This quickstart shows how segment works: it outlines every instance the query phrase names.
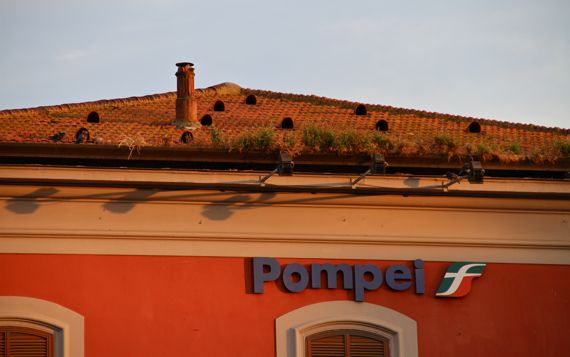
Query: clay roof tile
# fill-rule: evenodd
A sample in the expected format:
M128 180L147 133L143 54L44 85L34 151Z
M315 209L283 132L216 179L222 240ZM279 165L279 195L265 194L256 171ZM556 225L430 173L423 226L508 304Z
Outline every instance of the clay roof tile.
M211 125L193 127L193 140L188 146L233 150L244 150L243 144L247 139L255 143L244 149L251 150L287 150L293 153L306 152L366 152L381 151L393 156L478 155L485 159L532 160L554 160L568 155L570 144L570 130L526 124L517 124L508 122L364 103L367 115L356 115L355 110L359 103L311 95L291 94L263 90L242 88L232 83L223 83L215 86L196 90L198 105L198 121L205 115L211 116ZM78 129L84 127L89 130L91 142L119 145L128 138L140 137L147 146L186 145L179 140L184 130L174 127L176 93L171 92L145 96L0 111L0 142L38 143L72 143ZM86 116L95 111L100 117L100 123L89 123ZM283 118L291 118L294 128L281 129ZM383 119L388 126L388 131L376 131L377 123ZM60 131L66 134L60 141L55 142L49 138ZM214 111L214 104L219 100L224 103L224 111ZM310 134L318 137L322 145L308 143ZM472 133L468 129L473 122L480 126L480 132ZM245 104L248 95L255 95L256 104ZM264 135L271 145L263 144Z

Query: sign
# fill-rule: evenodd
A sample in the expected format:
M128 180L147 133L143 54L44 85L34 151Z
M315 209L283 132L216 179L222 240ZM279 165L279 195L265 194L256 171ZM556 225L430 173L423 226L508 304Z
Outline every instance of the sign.
M275 258L259 257L254 257L252 266L253 272L253 293L263 294L265 282L277 281L283 284L284 288L291 293L299 293L308 288L317 289L325 288L338 289L338 280L342 281L342 289L354 291L354 301L364 301L365 292L377 290L384 284L392 290L397 291L413 290L417 294L424 294L425 290L424 260L418 259L413 261L413 270L406 265L396 264L388 266L384 273L379 266L371 264L358 264L352 265L346 264L314 263L307 266L297 263L288 264L282 267ZM474 263L458 262L450 265L435 296L442 297L459 297L467 295L470 290L471 280L481 275L486 264L482 263Z
M439 287L436 293L436 297L461 297L466 295L470 292L471 286L471 282L473 279L481 276L486 265L487 264L481 263L456 262L449 266Z

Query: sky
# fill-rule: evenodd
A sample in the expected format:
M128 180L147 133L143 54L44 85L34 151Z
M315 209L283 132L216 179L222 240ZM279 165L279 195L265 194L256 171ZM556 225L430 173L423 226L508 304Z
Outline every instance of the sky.
M570 128L570 0L411 0L401 1L369 0L280 0L201 1L161 0L0 0L0 110L136 96L175 91L175 62L192 61L196 68L196 87L201 88L224 82L234 82L243 87L291 93L309 94L355 101L524 123Z

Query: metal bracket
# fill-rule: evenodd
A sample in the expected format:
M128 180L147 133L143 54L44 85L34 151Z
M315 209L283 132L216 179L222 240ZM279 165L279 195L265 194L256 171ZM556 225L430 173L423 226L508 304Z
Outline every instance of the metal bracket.
M367 176L371 174L385 174L387 169L388 165L383 154L375 153L372 157L372 161L371 165L369 169L354 180L350 179L350 183L352 188L356 188L356 184Z
M459 183L464 179L468 179L469 183L482 184L484 180L485 170L483 169L480 161L476 161L472 159L469 163L465 163L462 169L459 174L457 174L450 172L446 173L447 177L450 181L446 183L442 183L442 188L445 192L451 186L457 183Z
M265 187L265 182L272 176L278 173L280 175L292 175L294 166L294 163L290 154L286 152L279 152L279 162L277 167L266 176L259 177L259 183L261 187Z

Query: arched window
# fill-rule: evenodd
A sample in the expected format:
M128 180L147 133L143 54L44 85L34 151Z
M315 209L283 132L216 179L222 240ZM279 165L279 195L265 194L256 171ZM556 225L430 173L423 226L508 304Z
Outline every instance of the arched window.
M75 312L60 305L44 300L26 297L12 296L0 296L0 356L5 357L19 356L36 357L84 357L84 317Z
M193 139L193 135L190 131L186 131L181 135L181 139L180 139L182 143L186 144L190 143Z
M251 94L246 97L245 103L249 105L255 105L257 103L256 96L252 94Z
M90 135L88 129L84 128L80 128L77 132L75 136L75 143L79 144L87 142L90 140Z
M276 343L277 357L297 357L366 356L418 357L417 338L417 326L414 320L394 310L374 304L349 301L332 301L309 305L290 312L279 317L276 321Z
M379 131L388 131L388 124L386 120L379 120L376 124L376 130Z
M87 122L92 123L98 123L100 122L100 118L99 114L95 111L93 111L89 113L87 117Z
M215 102L214 107L214 111L221 112L225 110L225 105L223 101L219 100Z
M481 131L481 127L479 123L475 121L471 123L470 124L468 127L468 132L471 133L480 133Z
M292 129L294 128L294 124L292 118L288 117L287 117L283 119L281 123L281 128L286 129Z
M200 122L202 126L211 126L213 120L211 116L212 115L206 114L201 118Z
M367 110L365 106L366 105L360 104L356 107L355 112L355 114L361 116L362 116L367 114Z

